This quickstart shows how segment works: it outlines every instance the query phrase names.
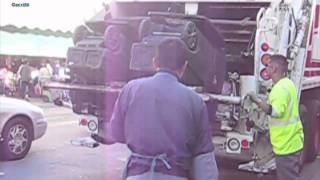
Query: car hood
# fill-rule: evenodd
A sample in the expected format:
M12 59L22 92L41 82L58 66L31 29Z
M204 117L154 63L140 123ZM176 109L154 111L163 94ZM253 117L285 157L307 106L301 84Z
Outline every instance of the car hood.
M21 100L13 98L5 97L0 97L0 110L6 111L6 110L14 108L17 112L23 110L37 112L43 114L43 110L40 108L28 102Z

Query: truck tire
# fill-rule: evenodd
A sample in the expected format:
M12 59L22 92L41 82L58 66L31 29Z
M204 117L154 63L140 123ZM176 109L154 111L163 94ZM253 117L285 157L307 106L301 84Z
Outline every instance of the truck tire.
M306 111L301 115L302 121L303 119L304 133L304 148L302 154L302 158L304 163L306 163L314 161L318 154L320 150L320 101L318 100L310 100L305 103Z
M0 143L0 159L3 160L14 160L21 159L26 156L30 149L33 138L33 131L32 126L29 122L29 121L22 117L15 117L7 122L2 132L3 142ZM13 132L17 132L15 133L13 135Z
M83 25L79 25L81 26L76 27L75 31L74 29L73 37L72 37L74 45L85 38L85 37L89 35L90 33L87 27Z

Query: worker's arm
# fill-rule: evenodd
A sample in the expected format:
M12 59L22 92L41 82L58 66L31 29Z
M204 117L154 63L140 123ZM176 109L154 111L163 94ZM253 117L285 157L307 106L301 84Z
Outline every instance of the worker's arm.
M212 137L211 126L209 121L208 114L206 106L206 105L203 101L202 105L202 109L199 121L197 125L199 125L198 128L199 132L196 141L196 145L194 151L194 155L192 163L192 173L193 179L217 180L219 175L217 164L215 159L213 143L212 142Z
M266 114L271 115L272 113L272 106L266 102L265 101L261 101L256 105L260 106L258 107L262 109L262 112L263 110Z
M282 116L286 109L288 105L289 94L288 93L285 89L281 88L277 87L279 88L272 89L272 90L269 96L269 103L260 99L255 93L250 93L248 94L251 100L255 103L267 114L273 117L278 118Z
M271 106L272 110L271 116L277 118L279 118L283 116L286 111L286 110L288 107L290 96L290 92L284 88L280 87L275 88L277 89L272 89L269 96L269 102Z
M203 101L202 103L202 107L200 117L197 121L198 122L197 124L196 133L197 131L196 145L194 145L194 147L193 152L194 156L199 156L197 155L208 153L213 151L214 149L211 138L212 136L212 130L211 125L209 121L207 108L205 103Z
M262 110L263 111L267 114L271 115L272 111L272 109L271 105L259 98L254 92L250 92L248 95L252 101L258 105Z
M122 90L119 95L115 104L113 112L111 118L110 122L110 126L107 129L107 139L108 139L121 143L125 143L125 135L124 131L125 123L124 125L126 113L129 100L128 98L129 90L129 84L127 84Z

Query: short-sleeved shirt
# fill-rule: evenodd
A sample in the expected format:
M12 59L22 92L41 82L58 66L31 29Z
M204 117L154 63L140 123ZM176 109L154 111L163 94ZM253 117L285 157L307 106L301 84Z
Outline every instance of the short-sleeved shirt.
M48 69L49 68L43 67L41 67L39 71L39 81L43 83L44 82L49 81L51 79L51 75Z
M32 71L30 66L26 64L27 65L21 65L21 66L18 71L21 78L21 81L24 82L28 82L32 79L31 76L31 71Z
M116 141L127 144L128 148L133 152L145 155L153 156L165 153L172 159L182 159L191 160L195 156L213 151L213 144L211 140L211 133L206 106L200 96L183 84L179 82L177 77L171 73L160 71L153 76L131 81L124 87L117 100L111 120L111 134ZM142 173L150 169L146 168L137 173ZM163 172L169 174L171 172Z

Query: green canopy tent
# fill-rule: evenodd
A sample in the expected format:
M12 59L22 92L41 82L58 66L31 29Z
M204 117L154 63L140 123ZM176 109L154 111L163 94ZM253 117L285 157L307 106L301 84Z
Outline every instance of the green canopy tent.
M0 29L0 55L24 56L39 57L48 57L65 58L67 54L68 47L73 46L73 42L71 37L58 37L51 35L47 36L43 35L27 33L19 33L21 32L15 33L7 32Z

